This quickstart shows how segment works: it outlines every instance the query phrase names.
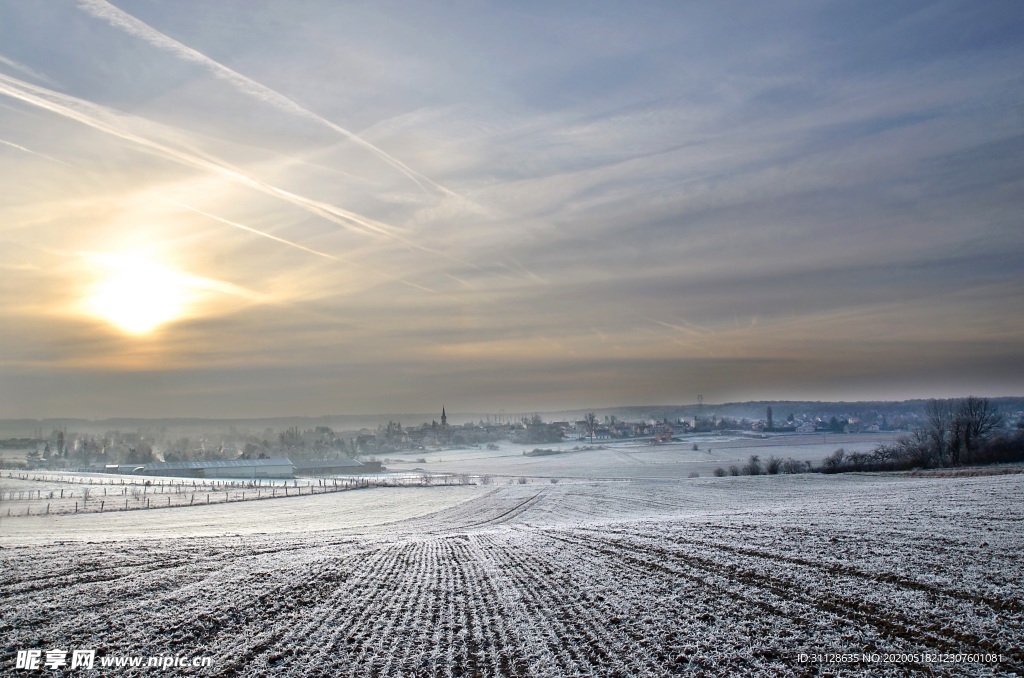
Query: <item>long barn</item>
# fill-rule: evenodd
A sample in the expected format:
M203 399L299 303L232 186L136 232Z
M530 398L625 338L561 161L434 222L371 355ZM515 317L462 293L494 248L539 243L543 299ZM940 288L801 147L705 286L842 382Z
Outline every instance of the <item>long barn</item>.
M279 478L294 478L294 464L287 458L269 459L236 460L228 461L188 461L145 464L138 474L147 475L201 478L230 478L234 479Z

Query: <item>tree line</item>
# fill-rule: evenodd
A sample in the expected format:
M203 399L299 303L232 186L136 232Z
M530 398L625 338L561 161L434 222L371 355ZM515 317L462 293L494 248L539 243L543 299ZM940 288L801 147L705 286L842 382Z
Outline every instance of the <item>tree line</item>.
M1003 429L1004 417L989 399L971 396L962 399L930 400L926 406L924 422L909 434L891 443L880 445L871 453L846 453L839 449L824 460L820 470L827 473L850 471L884 471L954 467L1017 462L1024 461L1024 429L1011 433Z
M848 452L841 448L834 451L817 466L810 463L772 457L763 463L758 456L751 456L746 464L715 469L715 476L818 472L822 473L896 471L1020 462L1024 462L1024 428L1019 424L1015 432L1004 429L1004 417L989 399L971 396L966 398L928 401L923 424L894 442L880 445L870 452Z

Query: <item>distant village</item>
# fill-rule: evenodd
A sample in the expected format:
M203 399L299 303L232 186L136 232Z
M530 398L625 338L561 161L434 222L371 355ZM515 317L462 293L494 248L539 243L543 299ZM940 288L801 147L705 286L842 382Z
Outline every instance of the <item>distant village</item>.
M281 430L270 428L254 431L231 426L216 432L177 426L161 426L130 431L113 430L100 434L69 431L65 426L47 432L37 427L34 436L0 440L0 465L9 468L101 470L166 466L168 471L202 462L231 462L290 459L298 466L342 472L380 472L378 457L391 453L496 446L502 442L527 445L580 441L596 444L625 439L647 440L650 444L665 444L692 434L722 434L749 435L869 433L909 431L921 423L922 414L915 411L889 413L872 411L827 416L793 412L777 413L768 405L762 418L717 416L713 411L683 417L624 420L613 414L598 416L590 412L575 420L544 421L538 414L451 423L445 407L436 419L415 425L404 425L399 421L389 421L372 429L337 431L323 424L306 429L294 426ZM1005 421L1020 424L1021 413Z

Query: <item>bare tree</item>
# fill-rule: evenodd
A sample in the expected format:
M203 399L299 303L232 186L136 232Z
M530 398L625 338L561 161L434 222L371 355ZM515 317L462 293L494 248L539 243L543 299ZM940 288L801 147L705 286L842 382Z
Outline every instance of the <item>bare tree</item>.
M1002 422L1003 417L988 399L971 396L960 400L931 400L926 407L926 419L924 425L889 445L879 446L872 455L871 463L892 467L904 463L925 468L932 466L957 466L978 462L979 453Z
M923 467L928 465L927 453L928 447L936 454L938 466L946 465L947 461L952 461L951 457L953 453L950 437L953 432L954 410L954 400L930 400L926 408L926 424L923 432L928 444L923 447L924 456L921 460Z
M846 464L852 471L862 471L871 460L869 453L859 452L852 452L847 455Z
M805 469L804 463L791 458L787 458L783 464L784 471L788 474L794 474L803 473Z
M837 473L841 471L846 455L845 449L839 448L824 459L823 464L826 472Z
M597 424L597 418L596 413L590 412L585 415L585 420L591 443L593 443L593 439L595 431Z
M747 463L744 467L743 471L745 475L760 475L762 472L762 465L758 455L751 455Z
M960 401L953 419L956 436L955 440L962 451L958 456L958 461L962 463L971 463L975 452L978 447L1002 421L1002 417L988 399L971 396Z

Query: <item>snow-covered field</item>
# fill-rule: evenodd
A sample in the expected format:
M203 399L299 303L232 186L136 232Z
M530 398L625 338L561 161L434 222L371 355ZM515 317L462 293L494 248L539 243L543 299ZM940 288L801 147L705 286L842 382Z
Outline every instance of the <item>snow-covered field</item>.
M0 674L13 673L18 649L91 648L106 656L210 656L212 668L175 670L216 675L605 675L846 673L971 675L1024 673L1024 475L941 478L869 475L802 475L682 479L513 483L456 487L375 488L273 500L114 513L0 518ZM996 655L996 661L938 662L958 654ZM846 663L816 662L825 653Z
M776 435L765 438L727 434L690 436L665 444L653 444L648 440L633 440L590 443L586 440L533 445L501 443L496 451L479 448L395 453L383 456L388 469L405 470L416 468L435 473L461 473L567 479L649 479L685 478L694 473L709 477L717 467L741 466L754 454L763 462L771 456L812 462L815 466L840 446L850 452L870 452L881 442L889 442L897 436L891 433L874 434ZM549 449L562 453L550 456L524 456L523 452L534 448ZM572 449L588 447L599 449Z
M152 477L93 473L86 474L32 471L6 471L0 474L0 526L6 525L13 531L33 530L36 523L10 520L21 517L42 517L50 519L60 515L75 515L78 525L84 526L90 523L82 514L130 512L246 502L280 500L357 491L380 487L410 489L429 484L467 485L473 482L471 477L448 475L440 477L419 473L399 473L362 476L344 476L325 478L222 480ZM227 516L222 522L214 518L212 523L219 534L233 525L246 532L257 528L235 509L215 509L208 516ZM97 533L102 534L123 525L129 528L161 524L161 518L124 516L98 521ZM262 523L268 515L304 515L309 512L302 502L276 506L258 513ZM341 511L351 511L353 499L338 500ZM298 529L307 529L309 518L292 522ZM333 526L340 517L328 511L327 526ZM390 510L390 502L373 502L373 508L382 503L384 510ZM172 526L179 522L177 515L169 521ZM322 507L333 502L318 502L315 506ZM459 493L452 493L450 501L456 501Z

